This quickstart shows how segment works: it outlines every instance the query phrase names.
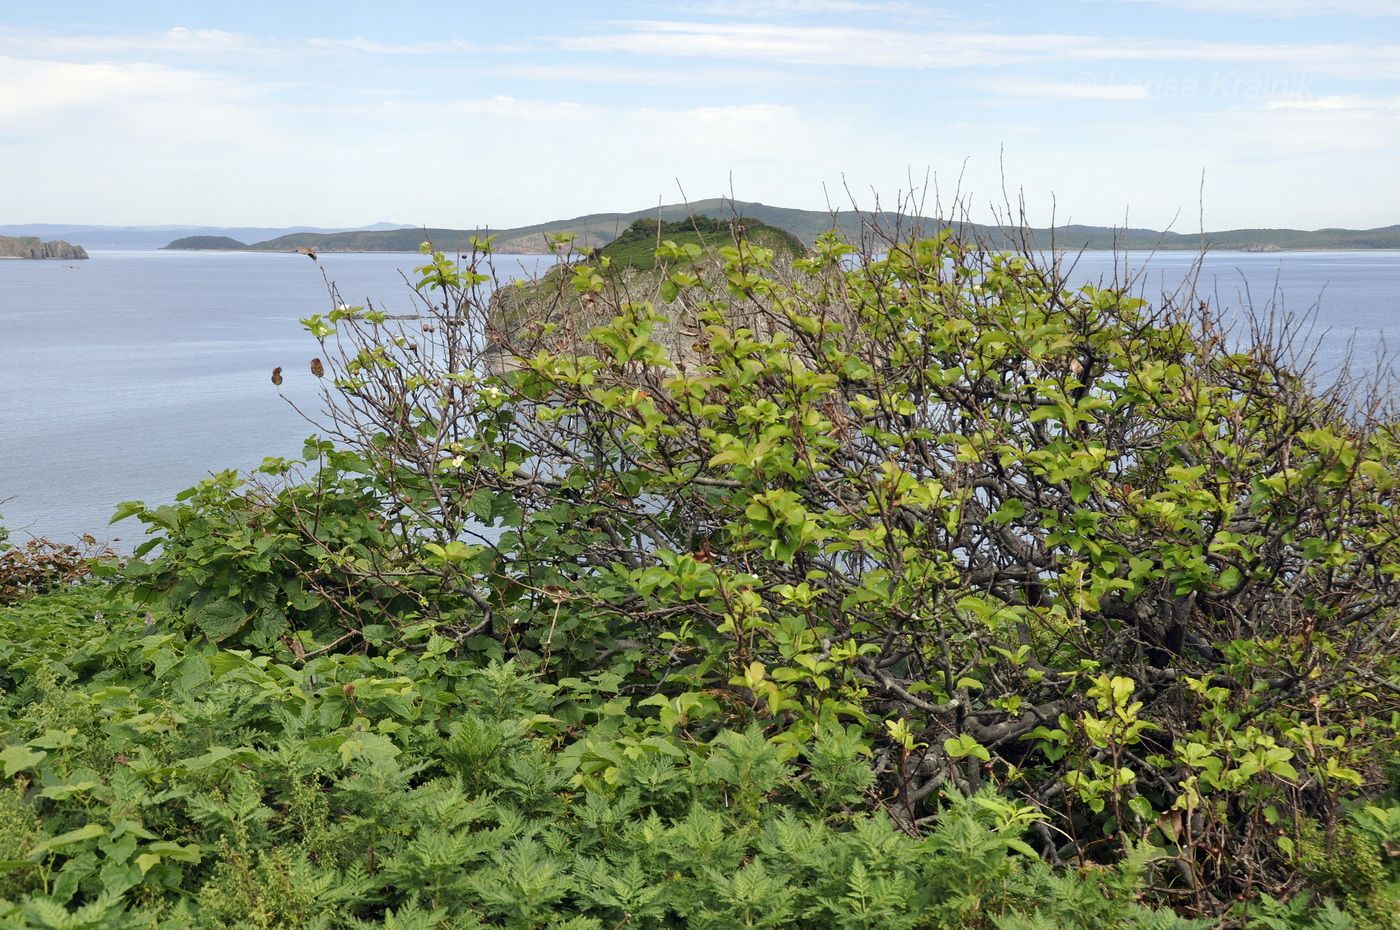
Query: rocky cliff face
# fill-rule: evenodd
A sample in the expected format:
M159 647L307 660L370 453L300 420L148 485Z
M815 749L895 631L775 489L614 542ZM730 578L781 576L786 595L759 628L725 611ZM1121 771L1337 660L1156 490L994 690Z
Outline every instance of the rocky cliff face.
M72 260L85 259L89 257L83 247L60 240L45 242L36 237L8 237L0 236L0 258L43 259L55 259Z

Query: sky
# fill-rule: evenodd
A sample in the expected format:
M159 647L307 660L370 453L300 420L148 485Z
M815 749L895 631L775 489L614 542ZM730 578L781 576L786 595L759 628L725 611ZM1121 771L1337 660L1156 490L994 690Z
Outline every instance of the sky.
M215 3L67 0L0 4L0 223L40 223L360 226L380 221L429 226L503 228L565 217L718 196L812 209L889 206L912 194L932 215L957 200L974 221L1021 213L1038 226L1052 221L1196 231L1259 226L1368 228L1400 223L1400 0L1065 0L1061 2L917 2L901 0L686 0L679 2L263 2Z

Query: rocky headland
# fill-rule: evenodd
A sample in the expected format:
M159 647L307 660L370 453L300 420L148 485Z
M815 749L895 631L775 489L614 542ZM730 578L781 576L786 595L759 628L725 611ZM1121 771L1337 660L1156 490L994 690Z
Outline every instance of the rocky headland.
M694 250L686 268L713 282L724 280L723 263L717 249L743 241L771 250L777 268L782 269L807 252L803 242L786 231L752 220L730 221L702 217L669 223L640 219L596 253L556 265L534 281L519 280L493 292L488 317L487 368L498 373L514 367L516 360L539 352L582 351L592 328L607 323L616 307L629 303L649 303L663 318L654 325L653 336L673 360L688 362L696 359L696 340L702 327L698 319L703 293L688 294L666 283L676 265L656 258L657 246L663 241ZM591 291L578 291L573 278L580 267L597 273L607 299L598 300ZM770 336L776 321L761 314L747 315L737 308L731 322L741 323L755 331Z
M74 245L62 240L56 240L45 242L37 237L10 237L0 236L0 258L15 259L49 259L72 260L86 259L90 257L82 246Z

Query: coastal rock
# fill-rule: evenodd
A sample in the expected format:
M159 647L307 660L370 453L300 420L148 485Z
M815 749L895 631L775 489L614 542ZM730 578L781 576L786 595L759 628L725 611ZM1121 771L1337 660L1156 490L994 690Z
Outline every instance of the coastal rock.
M494 292L488 310L486 365L497 374L514 366L512 359L533 356L536 352L585 351L591 330L607 322L618 308L628 304L650 304L661 316L651 332L655 341L666 349L669 359L683 365L696 363L701 348L696 340L702 330L694 295L687 298L668 280L672 269L656 255L661 241L691 250L695 261L686 268L712 282L725 281L724 262L719 249L742 241L769 250L780 279L793 260L807 254L805 244L793 234L754 220L720 220L704 216L668 223L646 218L637 220L595 254L574 262L557 264L536 281L517 281ZM746 303L734 308L729 321L763 336L773 335L777 321ZM573 287L573 271L591 266L603 285L602 298Z
M652 337L679 366L692 366L702 361L704 324L697 318L704 293L667 293L668 268L615 268L606 274L603 294L580 293L573 287L573 265L558 265L534 281L518 280L496 290L491 296L486 321L486 347L483 357L488 372L500 375L517 367L519 359L532 357L539 352L569 352L585 354L598 350L589 337L593 328L607 324L620 307L629 304L649 304L661 317L653 326ZM789 328L771 314L765 313L752 301L732 301L727 318L731 327L746 328L763 340ZM723 264L713 257L689 269L723 290ZM780 259L773 272L781 280L790 270L787 261Z
M83 247L60 240L45 242L36 237L8 237L0 236L0 258L77 260L89 257Z
M488 370L499 375L515 367L517 358L534 356L537 352L586 351L588 332L607 321L621 303L652 303L668 320L653 334L659 342L677 354L695 340L691 332L688 342L673 321L684 314L663 299L659 289L665 276L660 270L616 269L607 276L607 298L600 300L590 293L579 294L572 285L572 266L559 264L534 281L518 280L496 290L490 298L485 359Z

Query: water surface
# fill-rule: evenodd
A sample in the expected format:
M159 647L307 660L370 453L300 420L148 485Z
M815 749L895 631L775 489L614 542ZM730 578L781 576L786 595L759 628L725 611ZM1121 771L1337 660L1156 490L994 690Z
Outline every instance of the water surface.
M283 394L309 410L316 409L315 381L306 366L319 347L296 321L331 308L322 268L351 303L372 300L391 313L413 312L411 293L400 275L422 261L414 254L323 254L319 265L292 253L96 252L85 262L0 261L0 501L5 524L17 531L67 540L85 531L103 538L138 535L135 522L106 526L115 504L127 498L162 503L215 469L253 467L266 455L297 456L311 428L280 396L269 380L273 366L284 367ZM1337 367L1353 339L1364 358L1385 344L1400 347L1400 253L1390 252L1213 253L1206 261L1198 289L1223 308L1262 307L1272 299L1294 314L1313 309L1321 370ZM1148 299L1179 287L1196 258L1190 253L1094 253L1080 255L1073 274L1077 281L1124 280L1123 265L1139 273L1136 286ZM498 259L497 272L504 280L539 269L548 259L511 256Z
M402 276L423 259L413 253L321 255L320 265L296 254L100 251L84 262L0 261L0 502L0 513L16 537L33 534L66 540L86 531L102 538L141 533L136 521L107 527L115 503L130 498L162 503L216 469L255 467L266 455L298 456L313 427L300 417L269 380L273 367L284 368L281 393L307 411L317 410L316 382L307 365L321 350L297 320L332 309L322 268L350 303L372 302L391 313L414 313L413 295ZM496 269L503 280L536 270L547 257L498 258Z

